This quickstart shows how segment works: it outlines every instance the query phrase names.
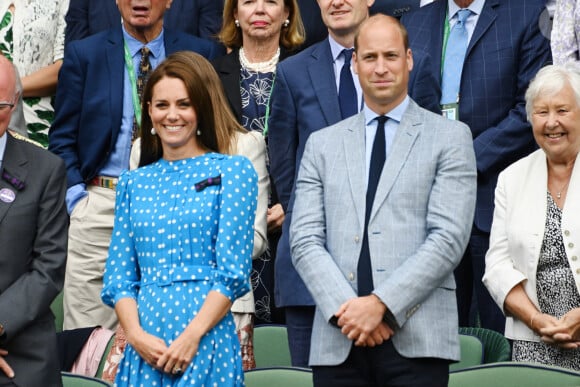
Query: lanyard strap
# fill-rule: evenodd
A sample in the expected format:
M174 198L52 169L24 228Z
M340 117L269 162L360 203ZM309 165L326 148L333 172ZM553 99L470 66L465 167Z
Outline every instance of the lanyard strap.
M271 97L274 90L274 88L276 77L276 71L274 71L274 75L273 76L271 89L270 93L268 97L268 101L266 107L266 111L264 124L263 137L267 139L268 129L268 125L270 113L270 107Z
M141 120L142 110L139 96L138 96L136 80L135 72L132 58L127 45L124 41L124 50L125 64L128 74L131 85L132 93L132 99L134 110L136 124L141 128Z
M442 50L441 63L441 75L443 74L445 58L447 45L450 33L449 15L445 18L444 29Z

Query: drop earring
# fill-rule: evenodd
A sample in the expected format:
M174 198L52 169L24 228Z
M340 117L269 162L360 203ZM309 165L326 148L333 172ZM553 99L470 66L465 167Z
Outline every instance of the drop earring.
M151 135L155 136L156 135L156 131L154 127L152 127L150 131Z
M196 132L197 136L201 136L202 133L200 129L196 129L198 130Z
M283 27L287 28L288 27L290 23L289 19L286 19L283 23Z
M236 27L240 28L238 27L240 27L240 23L238 19L235 19L234 23Z

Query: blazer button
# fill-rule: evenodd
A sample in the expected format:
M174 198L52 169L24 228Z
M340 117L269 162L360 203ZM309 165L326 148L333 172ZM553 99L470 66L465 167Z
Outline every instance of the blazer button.
M351 282L354 281L355 277L354 273L351 272L348 277Z
M359 236L355 236L354 239L355 243L359 243L360 239Z
M570 235L570 231L569 230L565 230L564 233L565 236L569 236Z

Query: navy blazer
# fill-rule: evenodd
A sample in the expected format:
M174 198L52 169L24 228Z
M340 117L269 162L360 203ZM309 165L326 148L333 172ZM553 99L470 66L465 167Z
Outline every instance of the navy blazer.
M530 153L536 148L530 125L527 121L525 110L525 92L530 81L540 68L552 61L549 42L539 29L539 16L545 9L545 0L486 0L468 47L463 68L460 90L459 119L469 126L473 134L478 172L478 187L476 211L474 223L478 230L490 232L494 205L494 192L499 172L515 161ZM441 64L444 22L447 14L447 0L440 0L404 15L402 21L408 31L411 48L424 50L431 55L434 74L441 75Z
M67 169L68 187L91 180L95 177L105 164L114 148L121 126L123 102L124 52L124 40L120 23L118 27L93 35L83 40L72 42L66 47L63 64L60 72L56 95L55 118L49 132L49 149L64 159ZM216 56L217 45L206 40L191 35L164 29L164 41L166 54L184 50L194 51L209 59Z
M215 35L219 32L222 22L223 0L173 0L170 8L164 14L164 25L173 30L184 32L207 39L215 39ZM116 26L121 23L121 15L114 0L70 0L69 8L66 15L65 44L75 40L81 39Z
M276 187L279 199L286 213L281 239L278 246L275 273L275 294L277 306L306 305L315 305L306 288L292 264L291 259L288 233L292 215L295 179L308 136L313 132L341 121L341 117L333 65L333 60L329 41L326 39L281 62L278 67L274 88L271 99L271 113L268 124L269 128L270 171ZM430 71L431 67L429 57L419 50L414 53L414 68L409 77L409 95L422 106L439 112L439 86L437 80Z

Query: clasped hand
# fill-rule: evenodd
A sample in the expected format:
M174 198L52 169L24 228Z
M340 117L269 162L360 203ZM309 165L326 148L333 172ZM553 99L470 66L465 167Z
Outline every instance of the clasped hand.
M534 323L534 327L537 327L542 341L548 344L558 346L565 349L573 349L580 348L580 308L576 308L571 310L559 319L556 318L547 314L542 314L536 318L537 323Z
M341 305L338 311L335 315L337 318L337 323L340 328L342 333L350 340L354 341L355 346L366 346L373 347L381 344L385 341L391 338L394 332L388 324L382 320L386 311L386 307L375 294L351 299Z
M8 354L8 352L4 349L0 349L0 368L4 373L7 377L12 378L14 377L14 372L8 363L5 358Z
M140 332L132 335L127 334L128 341L144 360L154 368L169 374L178 375L187 369L198 349L200 339L192 336L185 331L178 337L169 346L160 338L140 330Z

